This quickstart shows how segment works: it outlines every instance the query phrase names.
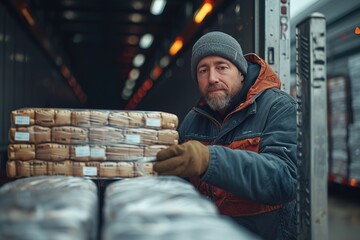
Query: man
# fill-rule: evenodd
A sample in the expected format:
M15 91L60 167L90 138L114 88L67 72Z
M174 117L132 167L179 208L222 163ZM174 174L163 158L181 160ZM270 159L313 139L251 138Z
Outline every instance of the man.
M193 46L191 62L191 72L198 85L201 94L203 98L187 115L178 130L181 144L172 146L159 152L157 156L159 160L154 166L154 170L160 175L175 175L187 178L195 185L200 192L214 201L222 214L230 216L238 223L252 231L264 239L295 239L296 225L295 205L297 176L296 153L296 104L293 98L286 93L280 90L281 82L268 64L254 53L243 56L242 49L238 42L230 35L220 32L210 32L201 37Z

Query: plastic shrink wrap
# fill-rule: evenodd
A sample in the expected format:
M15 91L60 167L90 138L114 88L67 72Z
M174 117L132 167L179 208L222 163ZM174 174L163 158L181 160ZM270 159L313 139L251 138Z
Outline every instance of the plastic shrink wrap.
M12 182L7 183L0 188L0 239L33 240L61 240L65 239L88 240L93 240L97 239L98 231L98 194L96 185L91 181L76 177L54 176L39 176L37 177L18 179Z
M9 131L9 138L7 170L7 174L9 178L45 175L85 176L97 178L128 178L154 174L151 162L142 163L142 159L154 158L157 152L171 145L178 143L178 134L176 130L178 125L178 119L176 115L164 112L148 111L126 111L78 109L28 108L23 108L11 111L11 127Z
M220 216L215 205L207 199L200 195L192 185L181 178L175 177L161 177L142 177L124 180L111 183L106 189L104 199L102 235L102 239L107 240L114 240L118 239L127 240L183 240L187 239L206 240L231 239L244 240L255 240L257 238L231 221L230 219Z

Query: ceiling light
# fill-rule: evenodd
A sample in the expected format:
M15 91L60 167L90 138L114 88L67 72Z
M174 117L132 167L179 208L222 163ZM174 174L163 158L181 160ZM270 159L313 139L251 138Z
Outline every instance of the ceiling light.
M171 46L169 50L169 54L173 56L174 55L183 47L183 39L181 37L177 37Z
M204 20L204 19L213 9L213 5L214 5L212 1L210 0L205 0L203 4L200 8L196 13L194 17L194 21L199 24L200 23Z
M129 74L129 78L132 79L137 79L139 77L140 73L138 69L135 68L131 70Z
M141 37L140 42L139 44L141 48L145 49L150 47L154 39L153 35L148 33L149 34L145 34Z
M65 78L69 78L71 75L71 74L69 70L66 66L62 66L60 70L62 74Z
M135 1L132 5L135 10L141 10L144 6L144 4L140 1Z
M142 66L145 61L145 56L142 54L138 54L134 57L133 61L133 65L136 67L138 67Z
M163 11L165 7L166 4L166 0L153 0L151 4L150 11L153 15L160 15Z
M34 19L27 8L25 7L21 9L21 12L24 17L28 23L29 25L33 27L35 25L35 21Z
M159 66L155 66L151 73L151 75L150 73L152 79L155 80L161 75L163 69Z
M234 11L235 11L235 12L238 16L240 14L240 10L241 10L240 4L237 4Z
M75 19L76 15L77 14L73 11L72 11L68 10L70 11L65 11L63 14L64 18L69 19L67 20L71 20Z
M133 89L136 83L136 80L132 79L128 79L125 84L125 88L128 89Z
M161 67L165 68L169 64L170 60L168 56L165 56L161 58L159 63Z
M139 39L136 35L132 35L128 37L127 42L132 45L136 45L138 43Z
M146 91L150 90L151 89L153 85L153 81L149 79L147 79L142 86L142 88Z
M134 92L130 89L124 89L122 92L122 96L123 100L128 100L132 94Z
M141 22L143 18L141 14L135 13L136 14L131 14L129 17L129 18L132 22L137 23Z
M73 77L69 77L67 80L68 84L72 87L74 87L76 84L76 79Z

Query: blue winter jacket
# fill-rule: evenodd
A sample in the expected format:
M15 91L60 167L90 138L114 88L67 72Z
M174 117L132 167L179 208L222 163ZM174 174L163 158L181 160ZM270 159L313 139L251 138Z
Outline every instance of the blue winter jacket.
M262 236L266 239L290 239L295 238L295 208L297 173L297 148L296 103L292 97L280 89L281 84L279 79L267 63L255 54L246 55L249 66L243 88L236 101L227 113L222 116L211 110L203 100L189 112L179 127L180 142L191 140L197 140L208 146L210 153L209 166L205 173L199 178L191 180L201 193L212 199L219 208L221 213L232 217L237 220L260 217L267 225L267 215L273 215L268 218L269 224L275 221L276 234L270 237Z

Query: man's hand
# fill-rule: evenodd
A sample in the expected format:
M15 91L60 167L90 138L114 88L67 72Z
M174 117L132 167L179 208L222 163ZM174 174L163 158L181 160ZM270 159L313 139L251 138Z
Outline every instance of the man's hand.
M172 146L166 149L162 150L157 153L157 158L159 161L154 164L154 171L161 175L174 175L182 177L192 177L199 176L207 170L209 162L210 155L208 147L197 141L192 140L181 144Z

